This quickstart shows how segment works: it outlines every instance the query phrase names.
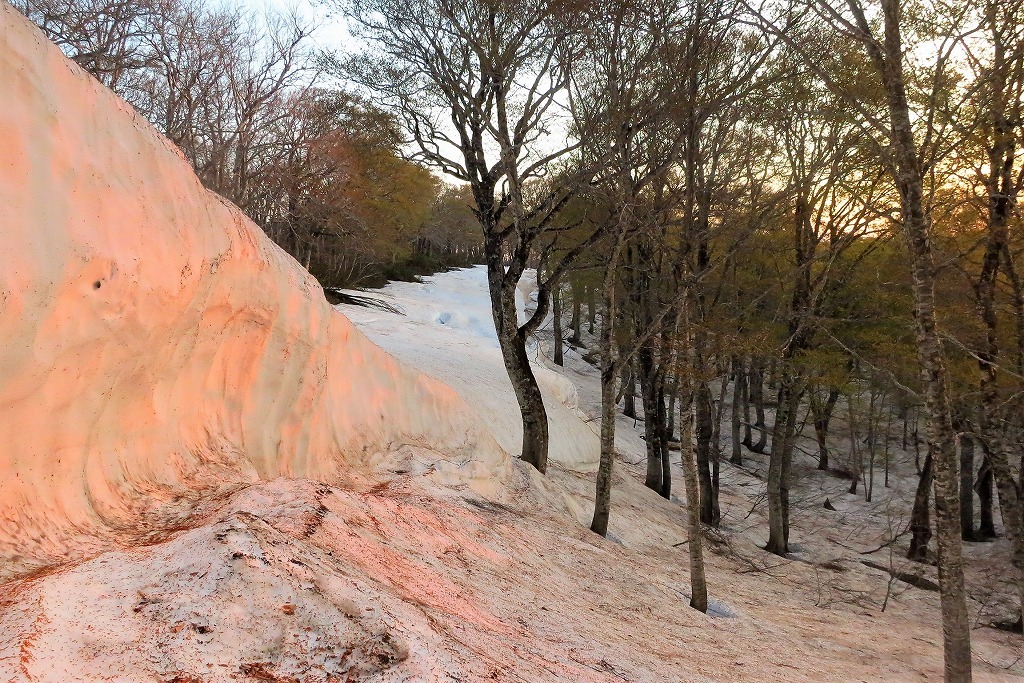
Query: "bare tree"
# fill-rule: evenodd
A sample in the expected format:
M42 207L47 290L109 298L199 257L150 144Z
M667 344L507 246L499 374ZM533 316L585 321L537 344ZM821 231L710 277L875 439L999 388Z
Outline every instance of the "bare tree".
M415 157L472 187L476 214L483 234L489 291L499 346L521 410L523 426L522 458L543 473L547 466L549 437L545 406L526 351L527 340L547 316L552 290L575 258L600 237L596 230L549 263L550 249L537 254L541 238L578 188L575 182L541 183L556 162L565 162L580 148L580 139L567 124L561 132L552 130L570 95L569 69L576 56L578 31L573 27L566 3L549 0L353 0L344 6L370 50L347 63L346 72L375 93L381 103L399 117L416 148ZM541 260L536 311L523 324L518 323L515 301L516 288L533 257Z
M133 73L150 65L153 55L147 48L148 21L161 12L159 0L25 0L15 5L35 23L73 60L107 86L116 91L122 91Z
M681 389L679 399L680 448L687 504L688 549L689 553L691 594L690 606L706 614L708 607L708 594L703 555L703 541L701 519L702 504L700 499L701 491L698 480L693 438L693 427L695 420L693 400L696 393L692 379L694 346L690 338L689 297L683 296L681 300L677 324L682 335L681 343L688 356L680 373Z

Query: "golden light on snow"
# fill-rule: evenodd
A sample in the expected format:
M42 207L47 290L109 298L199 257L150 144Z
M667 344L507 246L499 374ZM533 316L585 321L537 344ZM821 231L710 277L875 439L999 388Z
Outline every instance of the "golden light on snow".
M9 576L141 537L182 522L202 499L256 480L284 475L333 481L372 456L410 444L467 450L501 468L507 456L475 426L470 410L452 390L390 358L329 306L315 281L232 205L205 190L178 151L123 102L74 65L8 4L0 4L0 219L4 240L0 279L4 310L0 329L0 575Z
M621 417L610 537L590 533L596 436L588 419L600 404L596 370L581 360L559 372L537 367L552 425L552 465L546 476L508 457L521 441L519 417L494 337L482 272L464 271L388 289L407 317L361 308L348 319L328 305L316 282L235 208L204 190L181 155L126 105L67 60L9 5L0 1L0 534L0 682L63 683L76 680L228 683L232 681L514 681L547 682L940 680L942 656L937 594L908 588L890 594L889 574L866 567L852 537L876 547L893 522L834 495L846 482L818 480L838 504L823 525L820 508L799 507L794 523L808 552L788 562L763 553L765 511L752 502L763 484L747 469L723 468L722 508L734 513L706 556L713 610L706 615L688 607L684 512L679 501L662 499L641 484L645 448L635 427ZM974 633L976 680L1019 680L1020 636L978 627ZM971 559L970 586L989 581L1004 561L986 543Z

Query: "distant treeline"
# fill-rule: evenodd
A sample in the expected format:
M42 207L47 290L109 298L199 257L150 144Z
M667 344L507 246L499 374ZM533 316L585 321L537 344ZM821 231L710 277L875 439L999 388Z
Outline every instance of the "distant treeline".
M131 104L186 155L204 185L236 204L327 287L371 285L480 261L482 249L479 229L470 210L468 193L441 183L433 174L400 157L401 134L395 120L359 97L338 88L323 75L322 57L310 42L311 26L295 13L257 15L249 8L190 0L26 0L16 5L78 64Z

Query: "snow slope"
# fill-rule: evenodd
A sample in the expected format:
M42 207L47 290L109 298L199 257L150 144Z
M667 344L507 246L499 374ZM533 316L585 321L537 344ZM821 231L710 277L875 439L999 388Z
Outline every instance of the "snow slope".
M0 4L0 215L4 248L0 271L0 513L0 578L139 539L185 522L201 501L261 479L288 476L339 482L354 471L392 468L415 451L432 469L491 489L507 470L507 459L455 391L386 355L329 306L316 282L233 206L203 188L180 153L125 104L71 62L6 2ZM446 452L441 462L424 452Z
M495 505L470 494L442 496L418 477L404 476L369 489L343 490L308 481L283 479L257 483L239 492L205 520L162 543L110 552L44 576L0 585L0 680L16 683L69 683L73 681L227 683L232 681L410 683L649 683L866 681L888 683L943 680L936 595L905 590L879 611L886 580L858 570L856 560L834 561L829 569L816 563L769 559L748 544L710 544L708 575L714 602L728 618L703 615L687 607L686 552L679 506L650 494L626 469L615 480L613 527L621 543L599 538L534 495L535 487L519 488L508 504ZM1020 681L1020 636L983 629L974 631L975 681ZM550 483L584 499L592 494L593 479L553 469Z
M592 431L576 408L574 379L592 410L597 378L576 355L564 372L540 371L551 411L555 464L543 480L502 451L490 434L514 451L517 425L511 390L495 356L479 273L469 270L387 290L409 316L353 311L368 334L455 388L449 388L387 355L324 302L317 285L232 207L203 191L177 153L122 104L65 60L5 4L0 3L0 218L6 249L0 265L0 555L0 592L0 680L6 683L306 681L429 682L940 681L941 641L936 594L893 584L831 538L833 532L862 543L885 530L850 497L828 525L802 500L797 532L806 550L787 560L763 553L748 531L764 524L756 471L730 470L723 479L728 534L708 534L707 573L716 614L706 616L687 608L687 555L681 504L657 497L639 483L642 445L626 422L615 474L610 539L596 537L584 525L593 495ZM1019 636L979 627L974 629L975 681L1015 681L1023 676Z
M402 311L397 314L370 308L339 306L361 331L391 354L455 389L478 413L504 449L510 453L521 453L522 427L518 406L500 354L488 297L485 266L478 266L424 278L422 282L393 282L372 295ZM596 429L579 410L575 385L543 360L533 346L534 369L548 409L551 440L550 459L557 463L579 469L594 468L600 455ZM521 320L525 320L525 310L531 299L532 270L527 272L516 296Z
M87 681L209 683L240 681L312 682L356 680L374 683L590 682L941 681L942 667L937 595L902 586L892 592L886 612L879 609L887 590L887 579L826 539L837 531L867 543L871 520L851 510L835 528L801 528L801 543L824 547L788 560L765 554L742 533L709 536L707 573L716 614L705 616L689 608L685 527L680 503L660 498L642 486L642 472L629 464L641 452L627 449L615 469L611 528L614 538L600 539L583 525L593 494L593 473L555 466L544 479L509 481L502 504L465 489L452 490L411 470L377 483L354 481L344 488L284 477L246 487L159 543L121 549L45 574L0 585L0 680L21 683ZM975 681L1020 681L1019 636L978 628L974 633ZM392 336L431 348L439 343L413 317L387 317ZM723 507L749 525L764 525L741 484L723 492ZM451 346L448 355L466 377L489 383L494 368L464 359L462 346ZM459 272L432 277L437 292L454 289L467 299L475 297ZM581 367L565 373L578 379L583 397L595 392L596 376ZM430 297L420 297L416 308L429 317ZM393 295L392 300L410 310L412 300ZM561 501L575 500L576 516L568 513ZM467 335L452 335L452 344L470 344ZM458 309L440 300L436 308Z

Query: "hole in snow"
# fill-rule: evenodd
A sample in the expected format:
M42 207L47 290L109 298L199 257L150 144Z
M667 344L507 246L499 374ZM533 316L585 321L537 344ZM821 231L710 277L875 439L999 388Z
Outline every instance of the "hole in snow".
M708 609L708 614L722 618L736 618L737 614L730 606L723 602L709 598Z
M724 602L709 596L708 603L707 615L719 618L737 618L738 614L731 606ZM689 592L676 591L688 604L691 598Z

